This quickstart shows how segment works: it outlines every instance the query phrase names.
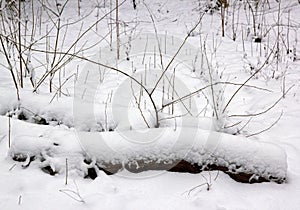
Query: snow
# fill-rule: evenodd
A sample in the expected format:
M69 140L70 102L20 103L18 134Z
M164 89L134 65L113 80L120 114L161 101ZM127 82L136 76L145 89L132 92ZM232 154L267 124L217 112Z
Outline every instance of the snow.
M286 176L287 165L286 160L286 154L281 148L274 144L247 140L240 137L214 132L210 132L198 129L195 133L195 128L184 128L176 130L161 128L148 130L143 132L139 131L105 132L101 133L87 132L81 132L76 135L72 131L61 129L47 128L47 131L39 137L21 135L14 138L9 152L12 157L31 157L35 156L42 160L40 165L51 164L58 165L52 167L59 168L65 168L65 161L61 161L55 160L57 155L59 160L66 158L74 164L69 163L69 167L79 170L85 171L87 166L81 168L75 166L78 165L78 160L84 161L84 154L88 154L89 158L94 159L101 164L102 162L106 163L123 164L136 160L150 160L154 158L155 162L167 161L184 160L201 165L205 165L210 163L228 167L231 171L242 172L248 172L268 179L271 176L284 180ZM44 159L48 160L49 157L51 163L45 163ZM14 122L15 126L19 127L18 122ZM146 134L148 138L143 138ZM63 140L60 136L64 136ZM79 138L80 142L76 139Z
M84 139L83 144L88 154L96 156L99 161L121 163L132 160L149 159L154 156L158 162L162 161L183 159L192 163L196 163L200 165L207 163L214 163L229 167L231 170L241 172L251 172L263 177L273 176L282 178L286 176L287 165L285 152L279 147L273 144L253 141L246 140L242 138L220 133L207 131L198 129L196 134L193 128L183 128L174 132L173 129L157 129L149 131L153 142L149 142L144 138L139 137L140 131L132 132L134 131L123 132L119 134L115 132L99 134L95 133L79 134L80 138ZM134 140L134 142L128 142L127 139ZM159 136L156 141L155 136ZM146 134L142 133L143 137Z
M265 11L259 12L258 23L263 25L258 33L267 33L261 44L253 42L252 20L249 10L244 10L243 2L238 2L235 8L239 13L235 13L237 33L237 41L232 41L232 22L233 14L230 0L225 33L225 37L221 37L220 16L218 11L205 15L199 28L193 32L187 43L175 59L166 75L172 80L173 71L176 67L176 87L180 96L210 84L210 76L216 81L236 83L215 86L215 100L219 103L214 107L211 88L195 94L192 99L174 105L174 116L170 106L159 111L160 127L148 129L140 113L141 109L150 127L155 126L155 113L147 95L140 96L140 87L125 76L110 69L77 59L60 68L54 78L54 92L49 94L49 79L45 81L34 94L28 78L25 78L25 87L20 90L20 102L16 97L16 92L2 52L0 58L0 209L131 209L210 209L214 210L239 209L281 209L295 210L299 208L300 182L300 158L299 61L299 4L295 1L281 1L280 20L282 24L280 40L281 55L277 71L276 56L271 56L270 63L240 90L223 113L224 107L236 89L257 69L263 64L277 39L278 2L270 0L270 5L266 4ZM121 27L121 59L116 63L115 41L111 50L108 32L110 28L109 17L101 22L76 45L76 50L83 46L87 49L79 55L120 69L142 82L148 92L153 91L153 82L159 77L161 69L156 37L148 11L142 1L137 1L137 10L132 10L132 1L127 1L119 8ZM164 66L168 63L191 28L196 24L205 1L168 1L156 0L146 2L154 18L162 48ZM266 178L277 177L286 181L281 184L273 183L245 184L236 182L223 172L215 171L205 171L199 174L192 174L161 171L147 171L135 174L124 169L113 175L108 176L94 165L108 162L122 165L123 169L127 163L139 167L137 160L153 158L156 162L181 159L200 164L217 163L227 167L233 172L245 172ZM70 1L61 18L62 22L81 20L76 24L68 26L66 38L61 38L59 49L65 52L76 37L105 12L109 11L109 2L91 2ZM45 40L38 40L50 25L48 14L41 10L41 29L36 31L37 44L29 54L29 74L36 83L46 70L46 56L36 49L46 49ZM172 86L165 77L164 85L159 84L153 97L159 109L171 100ZM262 115L254 115L267 109L282 96L284 89L294 86L274 108ZM92 168L96 169L97 179L84 178ZM56 92L59 81L71 77L62 87L62 93ZM286 54L287 44L285 40L289 36L292 53ZM205 43L208 57L202 57L203 47L198 43ZM55 35L53 30L48 40L53 46ZM80 2L82 20L77 16L78 2ZM57 172L53 177L43 172L51 170ZM142 101L140 110L133 96ZM289 32L287 27L289 13L291 18ZM21 113L26 119L18 120ZM193 117L185 110L187 106ZM30 18L31 9L27 9L28 14ZM12 64L17 67L18 60ZM24 162L14 161L19 158ZM114 12L110 18L115 19ZM68 175L66 184L66 167Z
M38 136L30 135L16 135L23 130L30 130L33 125L17 121L13 121L14 131L15 135L13 139L9 153L11 157L19 159L27 159L34 156L37 160L32 163L41 168L50 165L53 170L61 174L65 173L65 159L68 159L68 166L70 173L76 173L82 176L87 175L87 169L89 166L83 162L86 159L96 160L99 164L104 163L122 164L129 163L137 164L134 160L149 160L153 159L158 163L164 161L176 162L178 160L185 160L191 163L196 163L200 165L213 164L227 167L233 172L246 172L269 179L270 176L285 180L287 171L286 154L281 148L274 144L247 140L241 137L215 132L192 128L179 128L175 132L173 129L163 128L152 129L145 131L136 130L132 131L106 132L101 133L97 132L76 132L72 129L61 127L44 126L44 129L39 131ZM40 125L34 125L36 128Z

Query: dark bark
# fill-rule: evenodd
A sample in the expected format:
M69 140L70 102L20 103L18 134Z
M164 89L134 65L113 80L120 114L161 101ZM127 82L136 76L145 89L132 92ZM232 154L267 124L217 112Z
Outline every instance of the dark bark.
M191 163L185 160L180 160L174 161L167 163L169 161L160 161L160 162L152 160L134 160L124 164L125 169L133 173L139 173L144 171L153 170L164 170L172 172L189 173L195 174L200 173L203 171L221 171L227 174L234 180L238 182L245 183L252 183L271 182L275 182L279 184L285 182L285 177L277 177L271 176L265 177L249 172L240 172L229 170L229 168L225 166L219 165L217 163L213 164L200 165L193 163ZM101 168L98 164L99 169L104 171L106 174L111 175L117 173L123 169L122 164L101 163Z

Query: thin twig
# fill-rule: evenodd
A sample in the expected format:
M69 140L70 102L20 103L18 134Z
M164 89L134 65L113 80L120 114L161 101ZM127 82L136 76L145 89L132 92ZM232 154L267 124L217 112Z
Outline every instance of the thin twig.
M283 114L283 112L282 110L280 115L276 120L276 121L271 124L271 125L264 129L258 132L251 134L250 134L245 137L249 137L257 135L262 133L270 129L275 125L278 123L281 118Z
M191 35L194 30L201 24L202 20L203 16L204 18L205 13L203 13L194 27L190 30L185 38L170 61L164 70L161 74L159 78L154 86L154 87L150 93L150 95L152 95L157 87L159 83L171 65L187 41L188 39Z
M267 113L269 111L277 105L285 96L295 85L292 85L275 103L268 108L262 111L257 113L245 114L239 114L231 115L228 117L243 117L256 116Z
M257 74L258 74L269 61L269 59L273 53L272 54L272 50L270 53L263 64L262 63L261 67L256 70L242 85L236 90L227 103L224 108L222 112L223 113L225 112L228 106L229 106L233 99L236 95L246 84L247 83ZM275 48L276 44L273 46L273 50Z
M150 127L142 111L140 103L141 103L141 100L140 99L142 94L140 90L140 94L139 101L135 95L134 90L132 84L132 80L131 82L131 86L132 94L138 107L140 113L143 119L143 120L149 129Z
M83 203L85 203L85 202L80 194L78 187L74 179L73 181L76 188L76 191L75 191L68 189L62 189L58 191L61 192L65 194L69 197L76 201Z

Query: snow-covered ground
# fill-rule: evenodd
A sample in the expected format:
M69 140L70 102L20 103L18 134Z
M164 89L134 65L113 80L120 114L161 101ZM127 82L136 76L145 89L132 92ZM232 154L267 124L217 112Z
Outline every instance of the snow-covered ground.
M254 36L251 12L246 4L254 5L253 1L230 1L226 13L225 37L221 37L221 20L220 11L208 12L203 16L201 23L190 36L152 96L158 109L164 108L158 112L160 128L156 128L156 119L153 104L145 92L153 89L161 71L161 60L165 68L175 54L188 33L197 23L208 3L204 1L161 0L149 1L140 0L135 11L131 1L120 2L119 14L120 22L121 60L116 61L115 13L109 14L83 36L77 44L87 49L58 71L53 80L54 90L49 94L49 79L45 80L34 94L27 76L18 102L13 82L1 47L0 60L0 202L0 210L27 209L202 209L230 210L263 209L299 210L300 180L300 107L300 71L299 20L300 4L296 1L285 1L280 4L276 1L261 2L256 17L257 32ZM125 170L109 176L95 167L96 161L106 161L125 165L133 159L145 158L165 161L182 159L201 164L205 155L218 158L219 163L229 164L228 168L267 177L273 175L287 178L283 184L269 182L250 184L236 182L223 172L215 171L205 171L199 174L194 174L159 171L147 171L135 174ZM62 30L58 49L63 52L93 23L112 8L108 1L74 1L68 2L61 19L63 23L72 23ZM36 84L45 72L47 59L53 59L52 54L48 55L38 51L46 49L45 42L54 47L55 33L54 29L48 39L40 39L31 51L31 74ZM52 12L46 8L41 12L42 22L36 31L36 40L52 27L49 17L56 20ZM194 91L198 92L174 106L174 116L172 106L162 108L163 105ZM83 60L77 57L85 58L123 70L121 72ZM226 108L226 105L233 94L252 74L252 79L239 91ZM84 178L91 168L96 168L97 179ZM27 8L33 6L39 14L40 2L25 2ZM204 92L196 90L215 82L221 83L211 88L206 88ZM111 52L109 31L112 24L113 34ZM279 49L279 59L271 53ZM257 37L262 39L261 43L253 42ZM31 17L32 11L28 9L26 14ZM7 34L1 27L1 36ZM145 87L141 96L141 84ZM130 80L125 74L133 75ZM62 84L61 93L57 87ZM56 6L52 4L51 8L55 11ZM234 30L237 38L233 41ZM78 15L78 2L81 8ZM161 49L163 58L158 54Z

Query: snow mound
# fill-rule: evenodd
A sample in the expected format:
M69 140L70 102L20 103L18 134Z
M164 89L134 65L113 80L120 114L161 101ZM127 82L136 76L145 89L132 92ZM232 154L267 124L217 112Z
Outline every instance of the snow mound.
M246 180L241 181L248 182L274 181L278 183L282 183L286 180L287 172L287 163L285 151L278 146L274 144L250 140L245 138L217 132L191 128L179 128L175 131L170 128L160 128L144 130L119 131L109 132L79 132L75 133L73 129L59 129L56 127L52 127L40 137L28 136L17 136L13 139L9 154L13 159L21 161L26 161L28 165L32 162L42 169L46 169L52 175L65 173L67 167L69 172L81 176L89 176L95 178L101 169L109 173L114 173L125 169L134 172L139 172L147 170L169 170L174 171L174 168L183 163L187 163L194 167L198 168L198 172L205 170L220 170L228 173L231 177L246 174ZM68 162L68 167L66 164L66 158Z
M111 164L125 164L135 165L136 169L143 166L139 165L142 159L145 163L150 160L160 163L165 163L176 162L170 166L174 166L181 160L200 166L204 169L208 166L226 167L228 172L232 174L236 174L243 173L252 174L251 179L257 179L261 177L267 180L282 182L286 179L287 165L286 154L284 150L278 146L274 144L256 141L223 133L192 128L181 128L175 131L169 128L160 128L156 129L151 129L147 131L149 133L133 131L96 133L80 133L79 137L83 139L82 143L88 154L104 165ZM157 137L153 142L148 141L144 142L148 135Z

